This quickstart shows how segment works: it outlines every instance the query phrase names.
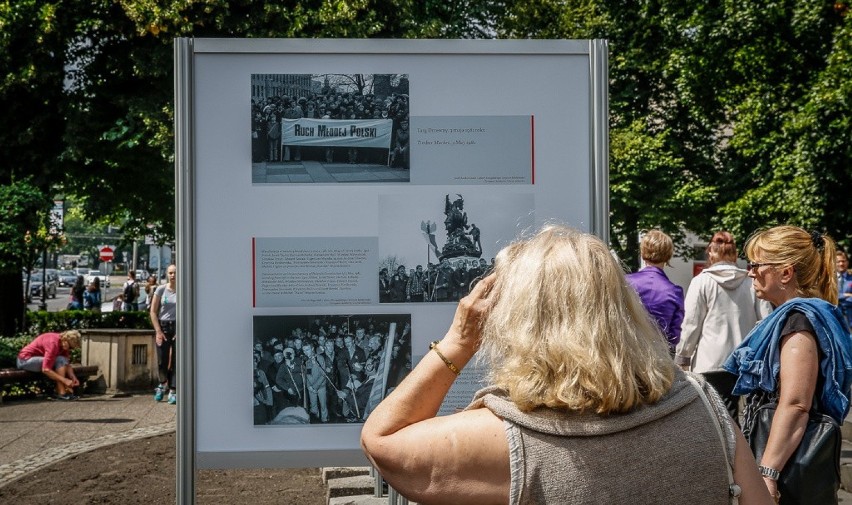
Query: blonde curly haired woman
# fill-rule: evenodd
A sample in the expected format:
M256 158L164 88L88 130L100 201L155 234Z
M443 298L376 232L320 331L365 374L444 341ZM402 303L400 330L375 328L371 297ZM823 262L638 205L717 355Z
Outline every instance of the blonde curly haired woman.
M547 226L532 238L512 244L498 254L493 274L481 281L460 303L448 333L366 420L360 441L366 454L390 485L417 503L727 503L733 492L743 504L772 503L749 450L712 388L695 384L670 360L667 341L647 315L639 299L606 246L594 236L559 226ZM441 403L461 370L478 351L489 364L491 386L477 393L472 404L463 412L435 418ZM733 484L728 461L733 463Z

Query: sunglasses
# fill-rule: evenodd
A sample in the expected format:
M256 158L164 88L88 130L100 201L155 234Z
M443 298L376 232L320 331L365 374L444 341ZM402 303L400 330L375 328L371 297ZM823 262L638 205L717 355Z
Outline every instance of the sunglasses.
M776 266L780 264L776 263L767 263L747 262L746 267L747 271L750 271L755 270L763 266Z

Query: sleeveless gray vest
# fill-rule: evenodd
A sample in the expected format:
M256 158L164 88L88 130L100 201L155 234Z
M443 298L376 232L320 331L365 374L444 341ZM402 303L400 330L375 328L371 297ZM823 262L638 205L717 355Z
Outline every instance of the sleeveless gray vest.
M721 504L729 503L728 475L725 465L732 461L735 447L734 427L723 404L714 390L699 379L718 415L713 420L697 391L678 370L671 390L655 404L641 407L625 414L602 415L544 408L522 413L501 389L493 387L479 390L469 408L486 408L505 421L509 446L511 479L510 504ZM715 425L720 423L726 436L728 457L724 453Z

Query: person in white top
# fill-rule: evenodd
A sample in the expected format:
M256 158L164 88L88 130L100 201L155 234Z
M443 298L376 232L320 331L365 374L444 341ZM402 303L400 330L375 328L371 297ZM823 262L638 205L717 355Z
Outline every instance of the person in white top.
M758 321L762 319L771 312L770 304L757 298L747 271L736 266L737 250L734 238L727 230L715 233L707 247L708 267L692 279L685 298L685 312L680 341L676 348L675 362L685 370L700 373L719 393L734 420L738 421L738 397L731 393L737 377L722 369L722 364Z

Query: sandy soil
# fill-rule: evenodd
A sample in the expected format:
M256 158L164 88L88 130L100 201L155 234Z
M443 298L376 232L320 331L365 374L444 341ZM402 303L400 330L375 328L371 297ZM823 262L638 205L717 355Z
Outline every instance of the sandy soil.
M113 445L78 455L50 466L0 489L0 503L31 504L136 504L155 505L175 503L175 434L170 434ZM196 504L245 504L254 505L277 504L320 505L326 504L326 489L322 482L319 469L304 469L200 470L196 475Z

